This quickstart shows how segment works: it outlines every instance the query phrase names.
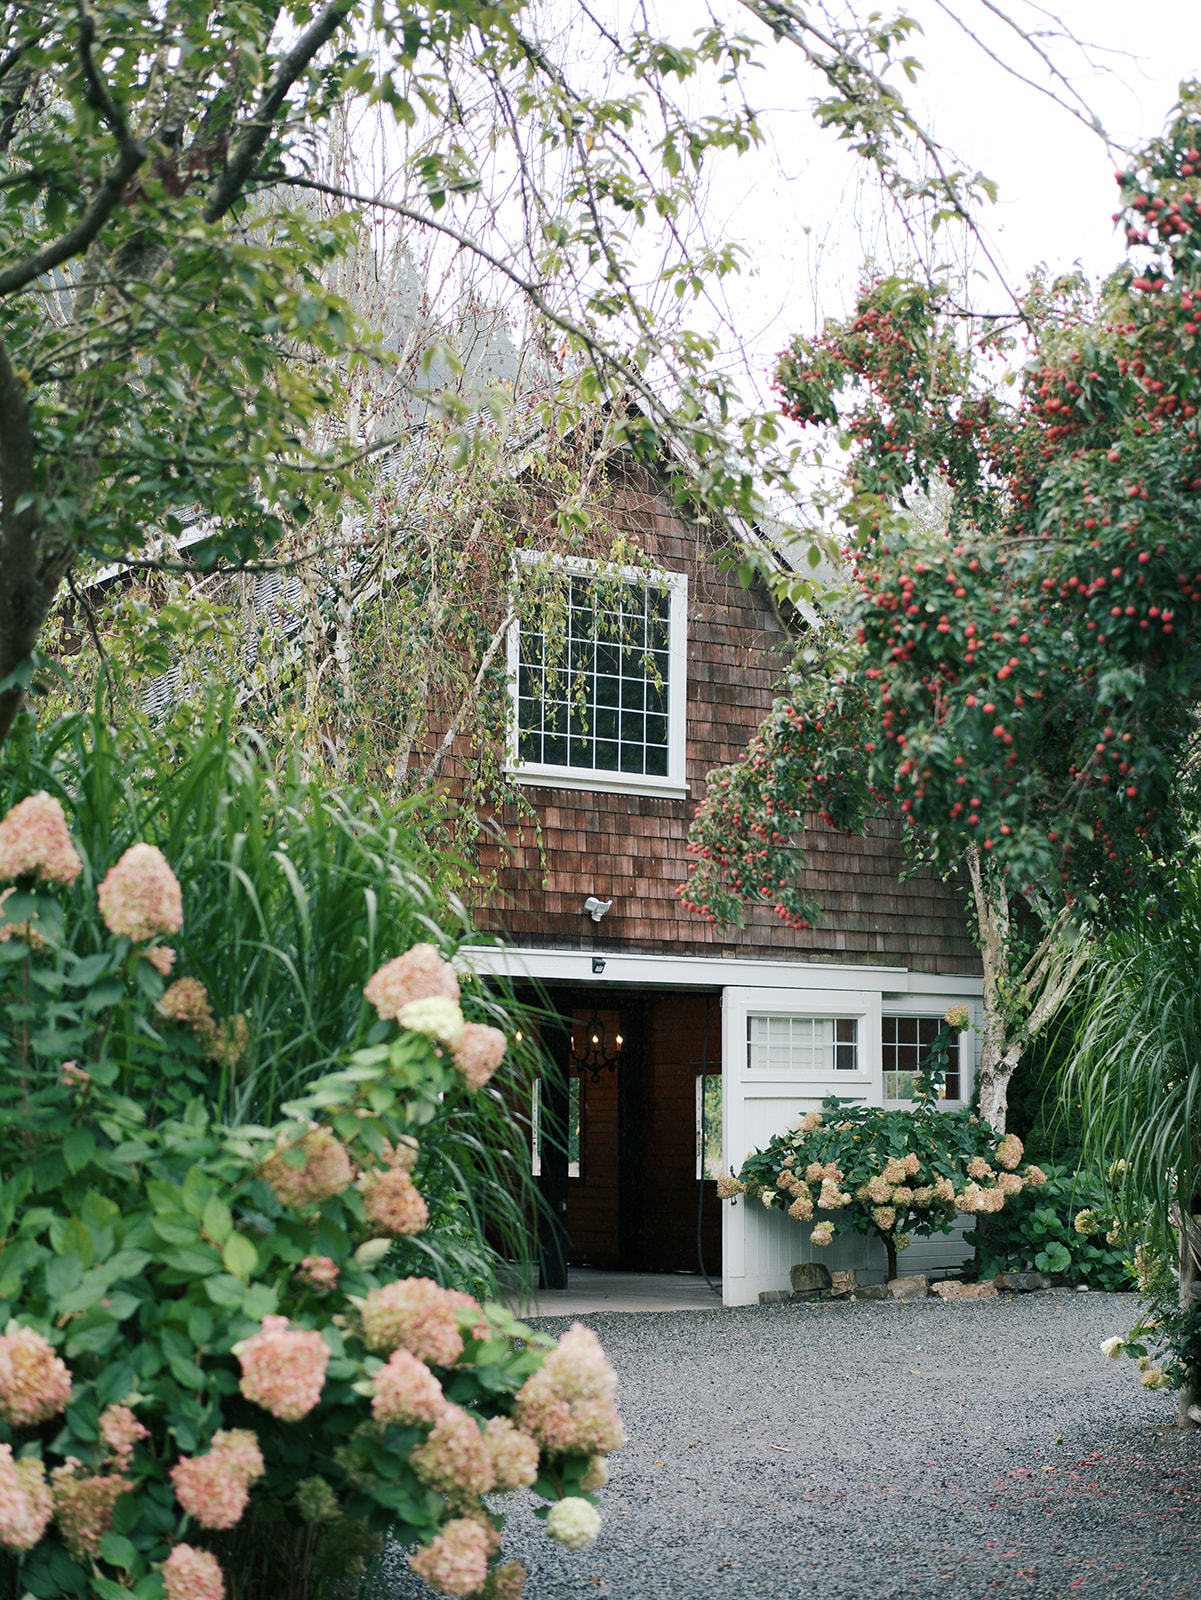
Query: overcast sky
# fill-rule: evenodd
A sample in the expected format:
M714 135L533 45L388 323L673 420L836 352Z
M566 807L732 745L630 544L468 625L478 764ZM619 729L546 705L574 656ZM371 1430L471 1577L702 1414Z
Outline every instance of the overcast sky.
M879 216L862 186L860 169L814 126L808 104L812 92L795 47L775 43L762 52L769 70L748 76L749 98L762 113L768 140L763 150L724 165L706 193L708 231L740 238L748 250L747 269L727 290L727 314L748 346L759 380L788 335L843 311L857 281L864 245L883 253L904 249L901 237L880 232ZM980 170L999 185L998 201L982 218L993 252L1015 284L1040 260L1057 270L1079 261L1093 277L1113 268L1122 250L1110 218L1116 203L1113 158L1100 138L1051 101L1004 72L955 23L938 0L911 0L907 8L924 27L910 47L926 68L909 97L937 138L960 156L967 170ZM1113 0L1072 0L1056 9L1069 31L1092 47L1083 52L1058 37L1051 15L1021 0L1012 0L1004 9L1042 34L1041 43L1076 92L1116 138L1129 145L1160 132L1182 78L1201 71L1201 5L1195 0L1169 0L1138 6ZM652 16L662 32L684 39L713 14L751 33L761 32L754 18L732 0L653 0ZM1052 83L1037 57L978 0L954 0L954 10L991 47L1032 79ZM982 308L1002 309L1005 297L986 282L978 280L975 299Z

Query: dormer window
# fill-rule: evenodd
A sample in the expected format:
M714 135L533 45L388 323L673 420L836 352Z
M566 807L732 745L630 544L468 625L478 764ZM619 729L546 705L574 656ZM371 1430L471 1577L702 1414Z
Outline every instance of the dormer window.
M535 585L533 605L528 590L521 598L521 617L509 633L509 661L513 714L509 769L523 782L678 797L688 794L684 776L687 577L682 574L607 567L579 560L527 556L517 574L524 585Z

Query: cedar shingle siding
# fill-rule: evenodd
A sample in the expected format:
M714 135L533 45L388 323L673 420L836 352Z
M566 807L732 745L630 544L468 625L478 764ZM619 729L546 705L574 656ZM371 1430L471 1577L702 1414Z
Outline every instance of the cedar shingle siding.
M787 658L787 640L769 599L758 585L744 591L735 572L724 573L704 557L703 532L686 521L646 478L629 472L612 493L614 531L633 531L662 568L689 574L687 801L534 786L524 789L541 822L546 880L530 824L514 806L502 820L514 852L506 865L496 845L483 845L482 864L500 869L497 910L480 912L480 921L520 945L675 954L700 954L890 965L930 972L978 974L979 958L968 932L963 886L945 884L927 867L900 884L906 860L896 823L873 821L864 837L845 837L819 824L805 831L809 865L803 884L825 910L825 921L811 930L789 930L766 908L749 908L743 929L717 929L682 907L675 892L687 877L686 837L711 768L736 761L771 704L772 688ZM583 901L591 893L614 902L599 928L584 913Z

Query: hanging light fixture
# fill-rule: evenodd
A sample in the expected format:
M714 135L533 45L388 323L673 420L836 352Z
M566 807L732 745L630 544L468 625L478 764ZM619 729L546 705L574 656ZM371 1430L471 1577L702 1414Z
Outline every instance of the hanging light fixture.
M615 1071L624 1043L622 1035L618 1033L615 1037L615 1048L609 1052L606 1030L598 1010L594 1011L586 1027L584 1048L580 1051L572 1049L571 1058L576 1065L590 1073L593 1083L599 1083L602 1070Z

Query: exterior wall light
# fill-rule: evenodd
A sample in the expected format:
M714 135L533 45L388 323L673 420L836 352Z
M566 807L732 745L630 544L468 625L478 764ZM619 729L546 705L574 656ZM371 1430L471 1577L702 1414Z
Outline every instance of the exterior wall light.
M610 909L613 903L612 899L602 900L594 895L587 898L584 905L585 911L590 914L593 921L599 924L601 920Z

